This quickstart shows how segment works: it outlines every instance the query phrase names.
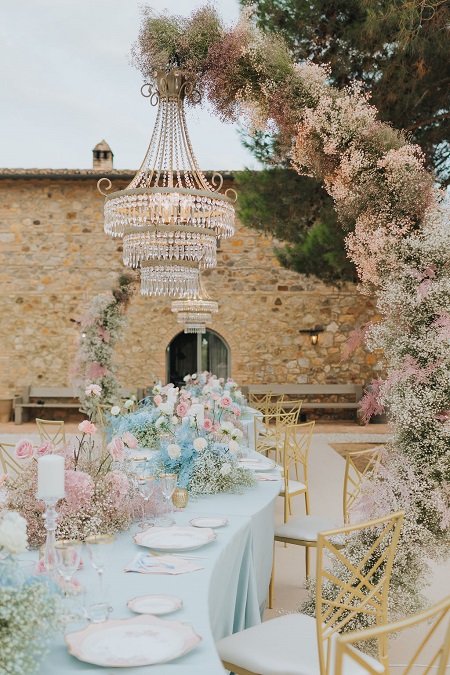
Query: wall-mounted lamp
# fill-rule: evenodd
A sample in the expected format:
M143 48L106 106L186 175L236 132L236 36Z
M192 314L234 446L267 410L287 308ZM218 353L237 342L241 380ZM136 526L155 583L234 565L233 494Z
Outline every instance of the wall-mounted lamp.
M324 331L324 327L315 327L317 328L309 329L299 330L300 333L304 333L309 334L310 338L310 341L313 346L317 345L319 340L319 334Z

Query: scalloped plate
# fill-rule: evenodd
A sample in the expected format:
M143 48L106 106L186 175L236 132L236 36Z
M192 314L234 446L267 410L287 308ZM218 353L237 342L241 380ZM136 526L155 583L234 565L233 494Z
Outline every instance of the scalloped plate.
M147 595L134 598L127 603L129 609L139 614L143 614L162 615L167 614L181 608L183 604L182 600L175 596L165 595L162 594L158 595Z
M217 536L211 528L197 528L190 526L173 526L171 527L155 527L137 534L133 537L134 541L139 545L156 550L165 551L186 551L201 547L213 541Z

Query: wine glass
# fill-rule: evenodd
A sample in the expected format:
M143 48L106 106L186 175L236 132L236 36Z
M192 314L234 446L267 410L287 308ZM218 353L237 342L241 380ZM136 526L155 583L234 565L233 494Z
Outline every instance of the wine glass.
M177 474L162 473L158 475L160 489L164 499L164 505L169 506L169 512L161 516L158 522L159 525L164 527L173 525L175 522L173 516L173 505L171 497L177 485Z
M103 576L108 560L111 560L112 548L116 539L114 535L108 534L99 534L86 537L85 541L90 561L92 566L97 572L99 577L100 595L103 596Z
M147 513L148 503L154 491L155 481L155 476L140 476L137 480L138 489L140 494L142 498L142 520L139 524L142 530L154 524L151 519L147 517Z
M66 539L64 540L59 540L55 542L55 558L56 568L58 572L63 578L67 585L69 585L75 572L77 571L80 563L82 543L80 540L70 539Z

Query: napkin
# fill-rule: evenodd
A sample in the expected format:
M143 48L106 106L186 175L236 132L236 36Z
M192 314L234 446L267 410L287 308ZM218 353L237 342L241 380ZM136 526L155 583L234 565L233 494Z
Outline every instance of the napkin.
M204 568L182 558L169 555L151 555L147 553L139 553L125 569L125 572L137 572L147 574L163 574L176 575L199 570Z
M265 481L279 481L282 479L280 475L262 474L256 474L255 476L256 480Z

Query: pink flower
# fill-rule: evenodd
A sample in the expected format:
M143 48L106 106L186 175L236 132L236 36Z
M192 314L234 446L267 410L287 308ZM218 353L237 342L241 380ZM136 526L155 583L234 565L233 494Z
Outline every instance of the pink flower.
M111 493L116 502L116 505L124 500L129 492L129 482L127 476L122 472L118 470L114 470L107 475L106 480L110 488Z
M206 431L211 431L213 427L213 424L211 420L207 418L204 420L203 427Z
M46 441L36 448L35 453L38 458L47 454L51 454L54 450L55 449L54 444L50 441Z
M110 453L114 461L119 461L119 462L123 461L125 454L125 449L123 441L119 438L113 438L111 442L107 445L107 449Z
M34 452L33 447L30 441L26 440L22 440L17 443L15 447L15 452L16 456L20 459L28 459L32 457Z
M86 387L85 392L86 396L100 396L101 394L102 388L97 384L91 384Z
M131 449L137 449L139 444L138 440L132 433L128 432L124 432L122 435L122 441Z
M220 396L220 394L218 393L213 393L211 396L212 400L215 401L219 400Z
M233 406L231 409L231 410L237 418L241 416L241 411L237 406Z
M103 366L97 362L93 362L90 366L87 372L87 377L90 379L99 379L105 376L108 372L107 367Z
M220 399L219 404L222 408L229 408L232 404L232 399L228 396L224 396Z
M220 423L216 422L215 422L212 427L212 431L215 432L215 433L219 431L220 427Z
M99 326L98 329L98 334L105 343L109 343L111 337L109 331L104 328L103 326Z
M205 411L209 411L211 408L212 407L210 403L205 403L204 405L204 409Z
M154 396L154 403L157 407L158 406L162 403L163 399L162 399L161 395L158 394Z
M185 417L185 416L187 413L189 408L187 404L185 403L181 403L177 406L176 411L178 416L181 417Z
M94 481L90 475L82 471L66 470L65 475L65 489L66 495L65 499L67 504L72 511L77 511L91 501L94 491Z
M85 420L79 424L78 428L82 433L90 435L96 433L97 429L95 425L88 420Z
M1 488L3 484L8 478L8 474L4 473L5 474L0 474L0 488Z

